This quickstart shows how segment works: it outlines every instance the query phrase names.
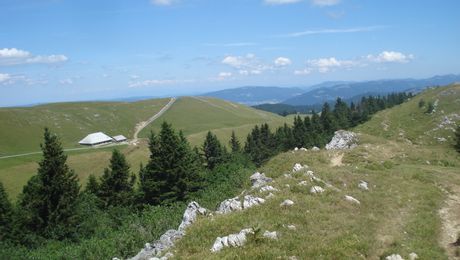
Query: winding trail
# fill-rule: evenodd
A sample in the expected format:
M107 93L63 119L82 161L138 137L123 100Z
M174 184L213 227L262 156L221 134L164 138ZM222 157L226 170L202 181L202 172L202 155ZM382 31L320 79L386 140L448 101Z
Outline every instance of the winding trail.
M172 105L176 100L176 98L172 97L168 103L157 113L151 117L146 121L144 121L137 123L135 127L135 131L133 136L133 140L128 143L131 144L137 144L138 142L138 134L147 126L166 112ZM63 150L67 152L70 151L77 151L95 149L106 148L111 146L126 145L125 141L124 143L117 143L106 145L87 147L73 148L65 149ZM13 158L18 157L22 157L31 155L40 154L43 152L41 151L35 151L37 152L32 152L12 155L2 156L0 156L0 160L3 159Z
M146 121L139 122L135 127L135 131L133 136L133 140L129 143L132 144L137 144L138 142L138 134L147 126L157 119L167 111L173 104L176 100L175 96L174 98L173 96L168 103L156 114L151 117Z

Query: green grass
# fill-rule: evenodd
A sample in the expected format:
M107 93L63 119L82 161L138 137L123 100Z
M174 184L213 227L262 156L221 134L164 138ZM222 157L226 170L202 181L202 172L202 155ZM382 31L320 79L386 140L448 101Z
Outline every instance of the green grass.
M132 137L136 123L146 120L158 112L170 99L153 99L136 102L95 102L61 103L50 104L31 107L19 108L0 108L0 134L2 137L0 140L0 156L7 155L39 151L39 145L42 140L44 127L49 127L51 131L58 134L66 148L79 147L78 142L88 134L93 132L102 131L109 135L115 135L122 134L129 138Z

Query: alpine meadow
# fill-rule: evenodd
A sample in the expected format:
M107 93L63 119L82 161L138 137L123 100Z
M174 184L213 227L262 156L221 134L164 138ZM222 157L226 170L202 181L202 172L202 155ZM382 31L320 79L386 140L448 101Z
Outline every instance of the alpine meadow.
M69 1L22 0L0 2L0 259L109 259L116 260L231 259L382 259L387 260L460 259L460 73L458 1L397 1L371 2L359 0L211 0Z

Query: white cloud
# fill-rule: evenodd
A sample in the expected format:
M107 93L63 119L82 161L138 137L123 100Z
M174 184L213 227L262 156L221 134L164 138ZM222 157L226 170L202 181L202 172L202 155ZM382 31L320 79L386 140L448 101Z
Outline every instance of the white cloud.
M279 57L275 59L274 64L277 66L282 67L287 66L292 64L291 60L289 58L283 57Z
M263 1L267 4L274 5L278 5L289 4L301 2L303 0L265 0Z
M151 0L151 3L155 5L166 6L172 5L175 1L176 0Z
M63 79L58 82L62 85L72 85L74 83L72 79L70 78L66 78L68 79Z
M335 69L337 68L350 67L354 66L358 64L356 61L346 60L339 60L334 57L329 57L331 58L324 58L309 60L307 62L309 68L315 70L315 69L321 73L325 73Z
M369 61L381 63L407 63L413 59L415 57L411 54L407 54L407 55L400 52L392 51L384 51L377 55L378 56L372 55L367 55L367 58Z
M311 69L307 68L300 70L295 70L294 73L296 75L307 75L311 73Z
M145 80L141 81L129 82L128 87L132 88L143 87L154 86L169 85L183 83L192 83L196 81L194 80L186 80L166 79L153 79L151 80Z
M324 34L333 34L348 33L369 32L384 28L386 27L382 26L368 26L366 27L355 27L351 28L331 29L307 30L303 31L290 33L282 35L278 35L275 37L283 37L287 38L298 37L309 35Z
M311 0L311 2L313 5L320 6L331 6L339 4L342 1L340 0Z
M129 78L133 79L137 79L141 78L137 75L134 74L129 76L131 77Z
M4 83L10 80L11 79L11 75L9 74L0 73L0 84Z
M232 73L230 72L220 72L218 76L220 78L228 78L232 76Z
M0 65L7 66L11 65L30 64L48 64L61 63L67 61L69 58L64 55L32 55L30 52L13 48L7 49L9 48L0 49Z

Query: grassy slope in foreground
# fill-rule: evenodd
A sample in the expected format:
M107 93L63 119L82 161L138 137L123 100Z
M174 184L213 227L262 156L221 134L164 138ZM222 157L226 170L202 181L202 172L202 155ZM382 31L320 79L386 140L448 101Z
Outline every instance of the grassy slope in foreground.
M169 99L153 99L135 102L89 102L67 103L59 103L20 108L0 108L0 155L7 155L39 151L39 145L42 140L44 127L49 127L51 131L57 133L61 138L63 144L65 148L78 147L78 142L88 134L93 132L102 131L109 135L115 135L122 134L129 138L132 137L135 125L139 122L146 120L155 114L166 105Z
M281 190L264 204L244 211L222 216L214 216L212 221L208 218L201 218L188 230L185 238L178 242L174 252L176 259L277 259L286 259L290 256L295 256L299 259L377 259L395 253L401 254L406 260L411 252L416 252L421 259L446 259L443 223L438 213L449 193L460 194L459 155L452 149L452 130L435 130L446 115L451 115L460 111L460 85L430 90L408 102L392 109L380 112L370 121L354 130L360 133L360 146L350 151L332 151L284 153L274 158L259 170L276 179L273 187ZM231 234L250 227L258 227L262 230L277 231L280 238L276 241L267 239L251 240L243 248L228 248L216 254L209 252L216 237ZM319 195L310 194L309 189L314 185L325 185L312 181L303 174L294 174L292 179L284 177L283 173L290 173L294 163L306 164L319 177L340 189L338 192L326 187L326 192ZM424 114L425 109L417 107L420 97L430 102L439 99L437 111L433 114ZM291 199L296 203L290 208L282 208L278 205L285 199ZM360 200L360 205L351 204L343 199L347 194ZM360 179L369 182L369 191L358 189ZM445 142L440 142L435 138L441 136L449 139ZM283 225L295 225L297 230L289 230ZM308 181L308 186L296 185L303 180ZM255 191L249 191L260 196L268 195ZM417 144L407 139L422 140ZM388 127L382 127L382 117Z

